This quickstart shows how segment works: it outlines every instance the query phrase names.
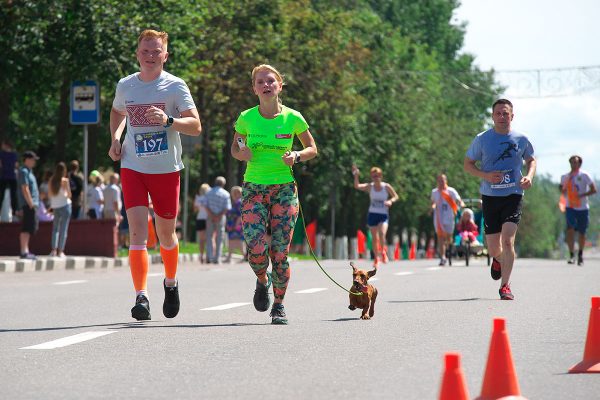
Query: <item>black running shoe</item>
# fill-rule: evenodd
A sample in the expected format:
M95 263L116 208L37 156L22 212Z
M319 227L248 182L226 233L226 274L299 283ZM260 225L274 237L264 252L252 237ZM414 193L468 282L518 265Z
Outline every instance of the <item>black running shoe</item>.
M583 256L582 255L578 255L577 264L579 266L583 266L584 262L583 260Z
M274 304L272 309L270 315L272 318L272 324L279 325L286 325L289 323L288 322L283 304L279 303L278 304Z
M142 320L151 320L150 310L148 298L142 294L141 294L136 297L136 302L135 306L131 310L131 314L133 318L139 321Z
M269 294L269 289L272 283L272 279L271 274L267 271L268 284L264 285L257 280L256 283L256 287L253 299L253 303L256 310L260 312L264 312L268 310L271 304L271 300Z
M514 300L514 296L511 291L509 284L504 284L499 290L500 299L503 300Z
M501 265L499 261L495 258L494 257L491 264L491 268L490 270L492 279L494 280L498 280L500 279L502 275L501 270Z
M174 318L178 314L180 307L180 303L178 289L178 285L173 287L167 287L163 279L163 284L165 295L163 306L163 313L166 318Z

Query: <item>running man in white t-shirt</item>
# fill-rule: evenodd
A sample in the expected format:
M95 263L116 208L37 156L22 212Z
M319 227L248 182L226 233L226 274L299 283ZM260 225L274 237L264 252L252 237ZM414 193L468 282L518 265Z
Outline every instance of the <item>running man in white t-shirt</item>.
M452 240L455 224L455 218L459 207L464 207L464 204L458 192L453 188L448 186L447 182L447 178L445 174L441 174L437 176L437 187L432 190L431 195L431 207L433 218L435 231L438 238L438 249L440 257L439 265L443 266L447 263L446 250Z
M580 169L582 162L581 156L574 155L569 158L571 171L561 177L560 189L566 201L566 214L567 230L566 239L570 253L569 264L575 264L574 249L574 243L575 231L578 231L578 242L579 246L577 262L578 265L583 265L583 250L585 246L586 236L586 231L589 224L589 205L588 196L595 194L597 191L594 182L588 173Z
M372 240L372 247L375 257L373 266L377 269L381 260L386 264L389 260L387 253L386 235L388 230L389 210L392 204L399 199L397 194L391 185L382 181L382 172L381 168L375 167L371 168L370 172L372 183L359 183L359 169L353 164L352 171L354 179L354 188L369 193L370 197L370 205L367 217L367 224L371 232Z
M121 160L121 180L130 233L129 262L136 294L136 305L131 309L132 317L138 320L151 320L147 290L148 258L147 250L149 194L154 207L156 230L160 244L160 250L165 269L163 314L168 318L174 318L179 312L178 283L176 277L178 261L178 243L175 231L178 211L180 182L179 171L184 167L181 158L182 149L179 133L197 137L201 132L200 119L189 89L183 80L163 70L167 57L168 33L145 29L139 36L136 54L141 70L120 80L117 87L110 116L112 142L109 154L113 161ZM119 141L127 125L127 132L122 145Z

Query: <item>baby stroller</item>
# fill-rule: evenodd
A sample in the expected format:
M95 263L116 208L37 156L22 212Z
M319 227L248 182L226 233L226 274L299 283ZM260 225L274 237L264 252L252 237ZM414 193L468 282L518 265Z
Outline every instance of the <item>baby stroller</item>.
M454 256L460 258L464 256L466 265L468 267L471 256L476 256L487 255L487 265L490 265L490 257L485 245L484 222L482 207L482 201L479 199L463 199L465 206L473 210L473 220L478 228L478 234L475 241L473 242L463 239L458 230L458 226L462 216L464 209L460 210L456 215L454 236L454 241L449 247L447 256L449 265L452 265L452 257Z

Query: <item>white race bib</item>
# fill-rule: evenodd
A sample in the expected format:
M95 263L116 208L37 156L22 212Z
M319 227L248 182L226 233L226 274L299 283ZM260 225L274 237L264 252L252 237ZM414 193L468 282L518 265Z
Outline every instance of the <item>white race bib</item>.
M136 156L139 158L144 157L150 157L164 154L168 154L168 150L167 131L161 131L159 132L137 133L134 135L135 139Z
M516 182L513 169L509 169L509 170L500 171L502 172L502 179L499 183L495 184L491 184L490 187L493 189L503 189L512 187L516 186Z

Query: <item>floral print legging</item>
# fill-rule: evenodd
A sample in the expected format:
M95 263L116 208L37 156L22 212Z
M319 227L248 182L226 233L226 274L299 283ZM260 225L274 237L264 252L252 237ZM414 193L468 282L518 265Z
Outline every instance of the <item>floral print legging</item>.
M242 201L242 213L243 235L247 245L249 263L257 277L263 277L267 271L270 257L273 271L272 276L274 294L276 302L281 302L285 295L290 275L289 264L287 258L298 212L298 200L296 187L294 183L268 185L245 182L243 186ZM268 223L272 231L270 245L266 241Z

